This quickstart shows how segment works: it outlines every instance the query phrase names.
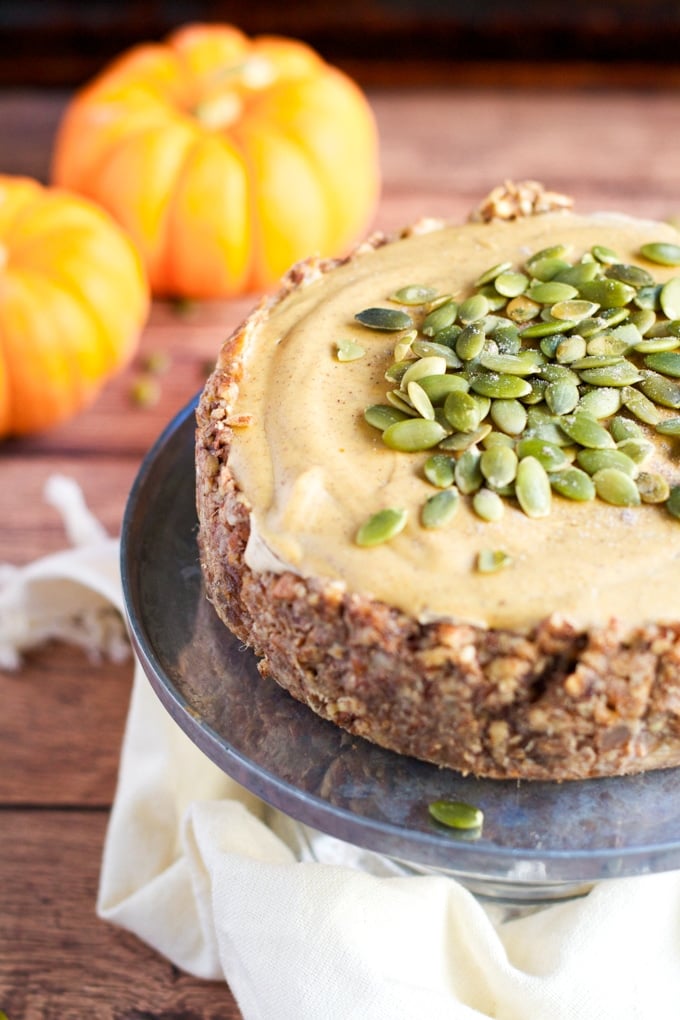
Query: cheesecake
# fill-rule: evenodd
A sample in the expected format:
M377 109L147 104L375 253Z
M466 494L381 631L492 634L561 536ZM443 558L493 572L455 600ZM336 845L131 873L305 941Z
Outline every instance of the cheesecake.
M577 214L568 198L528 181L496 188L464 224L425 220L393 236L374 235L344 259L306 261L291 268L276 295L266 297L224 343L197 408L196 481L200 554L206 593L223 623L257 655L260 671L325 719L383 747L464 773L493 778L564 780L631 773L680 765L680 234L671 226L613 212Z

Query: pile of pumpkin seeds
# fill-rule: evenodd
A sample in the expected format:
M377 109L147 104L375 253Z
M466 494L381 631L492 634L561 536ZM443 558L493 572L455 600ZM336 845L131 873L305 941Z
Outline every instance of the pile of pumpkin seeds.
M612 249L597 244L574 262L566 245L558 244L532 254L520 268L507 261L487 269L462 300L420 284L407 285L388 297L389 306L363 309L354 318L367 329L395 333L394 359L384 375L389 385L384 402L365 408L365 421L381 431L384 444L397 451L428 454L423 466L424 477L436 490L422 508L421 523L426 529L444 526L454 515L462 497L468 498L480 520L499 521L509 499L532 519L549 515L553 494L579 502L597 498L621 508L660 503L680 521L680 485L644 465L655 449L650 433L680 438L680 392L680 275L660 284L645 267L623 263ZM396 535L406 525L406 511L386 507L366 521L355 537L359 545L375 545ZM664 266L680 266L680 247L660 241L640 248L641 260ZM498 551L488 551L478 570L498 570Z

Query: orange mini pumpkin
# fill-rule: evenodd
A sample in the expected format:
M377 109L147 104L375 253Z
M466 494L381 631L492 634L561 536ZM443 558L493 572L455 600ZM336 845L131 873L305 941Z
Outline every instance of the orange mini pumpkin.
M297 40L273 37L248 38L231 25L186 25L160 44L143 44L127 52L76 95L68 107L57 134L53 166L53 180L89 196L105 206L127 230L142 252L154 294L193 297L220 297L271 287L291 264L307 255L341 255L367 227L377 199L379 183L377 131L367 98L351 80Z
M29 178L0 175L0 437L37 432L68 418L92 401L108 378L131 358L149 307L149 290L143 265L131 241L109 215L85 199L54 188L47 188Z

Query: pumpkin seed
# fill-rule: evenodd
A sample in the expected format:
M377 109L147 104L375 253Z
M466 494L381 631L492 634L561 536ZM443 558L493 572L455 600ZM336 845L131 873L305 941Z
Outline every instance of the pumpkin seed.
M463 830L481 829L483 822L483 812L478 808L464 802L454 802L446 800L438 800L428 805L429 813L434 820L448 827Z
M554 414L559 415L567 414L573 411L579 402L580 396L579 391L577 386L567 381L550 382L545 391L545 400L549 408Z
M479 573L494 573L502 569L509 567L512 563L512 559L505 551L497 549L483 549L479 551L476 562L476 567Z
M666 351L664 352L648 354L644 359L645 365L653 370L675 378L680 378L680 353L673 351Z
M642 308L630 314L630 321L634 323L643 337L656 323L656 315L654 310L649 308Z
M594 302L578 298L573 298L556 302L551 306L550 311L552 318L561 319L572 321L577 323L589 317L594 316L600 306Z
M480 365L488 370L504 374L522 376L522 377L537 373L541 366L537 359L535 351L527 350L519 354L492 354L482 353L479 359Z
M511 399L519 398L531 392L531 385L522 377L511 375L505 375L494 372L480 371L473 374L470 379L470 387L475 393L492 398Z
M680 520L680 485L676 485L671 488L669 496L667 501L666 506L671 515Z
M654 451L654 444L643 436L627 438L617 443L617 449L622 452L637 465L641 464L651 456Z
M428 529L434 529L442 527L451 521L458 509L460 501L459 492L454 488L446 488L428 498L422 508L420 519L423 526Z
M438 294L434 288L418 284L412 284L401 288L391 295L389 299L401 304L412 306L421 305L430 301Z
M521 434L526 426L527 422L527 410L519 401L511 399L496 399L491 403L490 415L493 422L501 431L511 436Z
M463 328L458 323L451 323L450 325L434 332L431 338L438 343L447 346L453 350L455 347L456 340Z
M417 413L410 403L406 394L398 390L394 390L386 392L386 398L389 404L396 409L403 412L404 416L411 418L416 417Z
M532 456L527 456L518 463L515 485L515 493L521 508L526 515L532 518L544 517L549 515L551 506L551 488L547 472L538 459Z
M354 341L350 339L336 341L337 360L341 362L348 362L357 360L364 356L366 352L364 348Z
M583 369L579 370L580 378L590 385L611 387L628 386L640 381L641 377L636 366L627 360L623 360L618 363Z
M478 294L474 294L462 302L458 309L458 319L464 326L484 318L489 313L489 304L488 300L484 295Z
M668 418L656 425L656 430L659 434L674 436L680 436L680 417L674 417L672 418Z
M585 357L587 348L586 339L577 334L561 339L557 344L554 355L557 361L562 364L569 364Z
M412 360L417 356L412 348L413 342L417 334L415 330L402 334L395 344L393 351L393 360L398 363L403 361Z
M494 285L499 294L507 298L517 297L525 291L529 283L528 277L524 274L520 272L504 271L495 278Z
M639 266L620 263L610 264L605 272L605 277L609 279L613 279L629 285L637 289L644 286L653 286L655 282L653 278L649 272Z
M511 262L505 261L491 267L479 276L475 283L475 287L481 287L492 282L503 273L510 271L513 267Z
M595 262L582 262L571 266L567 264L564 268L559 270L553 278L557 281L567 283L578 288L585 282L595 279L601 275L601 267Z
M413 353L420 358L435 356L444 358L447 368L456 369L461 367L461 362L452 349L445 344L441 344L433 340L424 341L422 340L415 340L411 345Z
M675 277L663 285L661 289L659 299L662 310L668 319L672 320L680 318L680 277Z
M596 472L592 477L598 497L604 501L612 505L630 507L640 505L641 499L635 481L626 473L616 468L608 467Z
M674 409L680 409L680 384L671 379L647 370L638 385L640 390L653 402L667 408Z
M471 432L477 429L482 419L481 411L472 394L462 391L453 391L446 398L444 405L444 414L455 430L462 432Z
M570 383L574 385L578 385L580 381L579 376L568 366L555 363L548 363L541 367L541 375L543 379L549 383L562 382Z
M414 408L423 419L434 420L435 416L433 405L425 392L417 381L413 380L408 383L407 390L408 397L410 402Z
M407 521L407 514L405 510L400 508L384 508L374 514L360 526L355 538L356 544L365 547L372 547L390 540L403 530Z
M418 383L425 392L434 406L442 404L449 393L455 391L467 391L469 388L469 382L462 375L444 374L430 375L418 379Z
M517 444L516 453L521 460L530 455L538 460L547 472L559 471L569 466L569 460L562 447L537 437L523 437Z
M521 324L529 321L536 317L540 313L541 305L537 302L532 300L524 295L521 295L508 302L506 309L506 313L512 321Z
M593 256L598 262L606 264L613 264L619 262L619 255L612 249L603 245L596 244L590 249Z
M621 449L580 449L576 455L576 463L590 475L594 475L599 471L606 468L615 468L631 477L635 477L637 473L637 466Z
M630 419L620 415L616 415L610 423L610 431L615 441L620 442L630 438L638 438L642 436L642 432L638 425Z
M437 356L427 356L410 363L401 378L400 383L402 389L406 390L410 381L417 381L428 376L437 375L445 375L447 367L446 361L443 357Z
M543 282L533 282L528 292L528 296L533 300L543 304L550 305L571 300L577 297L579 293L577 288L570 284L553 280Z
M497 346L500 354L508 354L512 355L517 354L521 351L521 342L518 329L516 325L510 323L507 325L502 325L495 327L491 335Z
M680 339L674 336L657 336L644 339L634 346L635 352L645 354L652 354L675 351L680 345Z
M476 514L482 519L489 522L494 522L498 521L503 517L504 511L504 504L500 495L492 490L485 488L481 488L474 494L472 502L473 508Z
M634 287L616 280L601 278L583 282L580 288L580 297L595 302L600 305L602 309L620 308L628 304L637 295Z
M571 320L556 320L554 321L545 321L532 324L523 328L521 334L523 338L542 338L568 332L578 324Z
M395 331L412 328L413 322L410 315L402 310L378 307L370 307L356 314L354 318L363 325L368 328L381 331Z
M402 361L394 362L386 369L384 376L386 380L390 382L399 383L410 366L412 360L404 360Z
M640 472L636 480L637 487L642 502L652 504L657 504L666 502L670 494L670 487L668 481L661 475L655 472Z
M541 378L533 377L528 380L530 384L531 388L530 392L522 397L523 404L528 405L535 405L542 402L547 384L547 380Z
M479 489L483 481L480 464L481 455L477 447L470 447L463 452L456 462L454 470L454 479L459 491L466 495L470 495Z
M478 357L484 348L486 337L483 324L475 321L465 326L457 338L455 348L457 356L465 361L469 361Z
M421 326L421 332L426 336L430 337L450 326L454 323L458 312L458 306L454 299L448 298L444 303L436 307L426 315Z
M640 253L651 262L665 266L680 266L680 246L667 242L651 242L641 246Z
M502 488L514 481L518 467L518 460L517 455L511 447L499 444L495 444L485 449L481 455L480 468L483 476L492 488Z
M435 446L447 436L446 430L439 422L420 418L413 418L393 423L383 433L383 442L392 449L404 452L413 452L428 449Z
M383 404L376 404L368 406L364 411L364 418L368 424L377 429L383 431L390 425L398 421L404 420L409 416L405 413L392 406Z
M514 437L506 433L500 431L493 430L481 441L485 449L495 445L502 445L515 449L515 441Z
M564 497L577 501L588 501L594 499L596 493L594 483L588 474L576 467L570 466L549 474L549 478L552 489Z
M449 487L454 484L454 475L456 462L452 457L442 454L434 454L426 460L423 469L424 475L428 482L438 488L444 489Z
M627 341L619 339L610 332L599 334L589 339L587 343L587 357L608 358L619 359L629 351L630 345Z
M582 394L577 408L589 414L596 419L608 418L619 410L621 403L621 393L619 388L605 387L597 387Z
M652 399L651 399L639 390L633 387L623 387L621 392L622 394L622 404L639 420L647 424L654 425L658 423L661 419L661 415Z
M560 427L573 441L586 448L603 449L615 446L614 441L609 431L601 424L583 412L578 412L573 415L560 418Z
M440 449L460 452L466 450L470 447L479 443L487 436L492 429L491 424L484 423L472 432L457 432L446 437L439 445Z

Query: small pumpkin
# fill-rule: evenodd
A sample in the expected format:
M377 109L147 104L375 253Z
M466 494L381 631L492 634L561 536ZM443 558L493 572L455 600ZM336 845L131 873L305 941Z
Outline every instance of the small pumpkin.
M367 228L379 191L378 139L374 118L367 100L355 83L301 42L283 37L248 37L231 25L185 25L161 43L144 43L123 54L71 100L54 140L53 181L99 201L125 227L142 252L154 294L199 298L225 297L251 290L269 289L294 262L311 254L341 255Z
M132 357L149 307L149 290L143 264L131 241L109 215L85 199L23 177L0 175L0 437L38 432L67 419L91 402L109 377Z

